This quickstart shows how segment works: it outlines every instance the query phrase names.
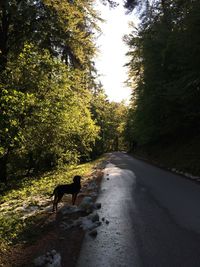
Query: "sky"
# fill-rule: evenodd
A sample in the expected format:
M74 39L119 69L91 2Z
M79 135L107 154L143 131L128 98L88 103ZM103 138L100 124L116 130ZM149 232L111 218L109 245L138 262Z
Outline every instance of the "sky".
M122 66L128 61L125 55L128 50L128 46L122 40L123 36L131 31L129 27L129 22L133 20L136 24L136 19L133 14L129 15L125 15L125 11L122 5L121 5L114 9L108 7L98 3L97 9L101 12L101 16L106 22L100 25L102 31L102 35L98 39L97 44L99 51L98 56L95 61L97 70L101 76L99 78L110 101L119 102L123 100L128 103L131 95L131 89L125 86L124 82L127 78L127 68Z

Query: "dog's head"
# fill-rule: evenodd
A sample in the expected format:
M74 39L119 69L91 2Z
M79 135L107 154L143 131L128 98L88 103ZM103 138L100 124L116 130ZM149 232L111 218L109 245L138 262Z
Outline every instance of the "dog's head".
M74 175L73 182L76 183L80 183L81 179L81 176L76 175L75 177Z

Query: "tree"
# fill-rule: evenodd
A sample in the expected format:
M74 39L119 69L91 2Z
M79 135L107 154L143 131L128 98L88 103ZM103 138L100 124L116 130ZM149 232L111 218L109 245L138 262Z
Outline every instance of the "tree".
M196 135L199 131L199 116L200 112L198 103L200 99L198 88L199 86L199 64L196 63L199 58L199 36L197 32L199 31L199 1L168 1L157 1L144 10L142 15L143 19L137 31L125 38L129 46L129 50L128 54L131 58L128 64L129 70L129 83L134 87L132 101L128 124L132 127L130 140L135 140L141 144L145 144L153 142L158 142L181 135Z
M1 106L2 110L1 125L1 137L0 149L2 162L5 163L4 170L7 164L2 160L10 153L20 153L29 156L33 166L28 166L40 169L52 164L57 164L61 159L67 162L71 162L78 159L80 155L86 155L91 150L91 146L94 142L98 132L98 127L96 127L91 117L89 110L90 92L84 89L85 96L76 92L80 89L81 83L73 82L77 76L81 77L80 71L76 70L72 71L58 59L52 58L47 50L40 51L32 45L27 44L22 52L16 60L8 63L7 68L6 77L9 78L10 84L2 86L1 95Z
M5 69L7 58L11 53L15 58L15 55L20 53L25 41L28 41L34 43L42 49L48 49L51 54L55 56L59 56L68 64L74 67L84 68L91 68L92 58L95 51L94 38L93 33L99 30L96 22L100 19L97 15L93 8L93 0L87 1L83 0L70 2L65 0L58 2L49 0L25 1L26 0L13 1L5 0L0 7L0 18L1 22L0 37L0 48L1 52L0 57L0 64L2 69Z
M93 93L92 100L91 111L94 119L99 127L99 137L96 141L92 153L94 156L99 155L105 152L113 151L118 150L125 149L125 145L123 137L125 124L125 120L127 113L127 106L123 103L109 102L105 93L100 84Z
M32 168L40 170L63 161L70 163L87 156L90 152L98 133L98 129L91 117L90 110L91 91L95 84L95 71L93 60L96 51L94 34L99 30L96 22L100 19L93 7L93 0L65 1L58 2L49 0L26 1L22 0L16 1L6 0L0 4L0 82L1 89L0 96L1 111L3 111L1 121L0 162L2 173L1 180L6 180L6 167L9 160L9 170L16 164L10 161L14 154L26 164L17 168Z

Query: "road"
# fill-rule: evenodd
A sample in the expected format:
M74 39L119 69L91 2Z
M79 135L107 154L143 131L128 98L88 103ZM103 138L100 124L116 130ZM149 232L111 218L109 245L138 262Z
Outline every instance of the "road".
M77 267L186 267L200 267L200 185L186 179L182 177L171 173L134 158L122 152L111 153L109 161L104 171L104 176L99 197L96 202L102 202L102 207L99 211L100 219L104 218L110 222L106 225L105 220L98 229L98 236L94 239L86 235L82 248L78 262Z

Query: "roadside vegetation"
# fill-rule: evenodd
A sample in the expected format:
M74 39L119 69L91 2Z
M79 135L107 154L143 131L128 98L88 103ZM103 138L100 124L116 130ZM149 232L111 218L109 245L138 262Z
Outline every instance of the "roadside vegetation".
M200 37L199 33L200 27L200 3L198 0L190 1L186 0L148 1L129 1L129 9L131 10L137 6L140 13L141 22L138 27L134 26L130 35L124 37L129 49L128 53L129 59L128 65L129 71L129 75L128 84L133 88L131 101L126 128L126 138L129 144L129 149L144 156L149 159L155 159L169 167L177 167L187 172L191 172L200 175L199 162L199 155L200 145L199 141L200 125L200 69L199 65L200 57Z
M94 1L64 1L56 2L47 0L39 1L4 1L0 6L0 56L0 166L0 183L11 184L25 176L31 177L31 175L40 174L46 171L58 168L63 165L69 165L87 162L110 150L117 150L124 145L122 135L127 108L124 103L110 103L98 79L98 74L95 68L94 59L97 52L96 43L96 36L101 33L98 23L101 19L98 13L94 8ZM19 24L22 29L19 33Z
M0 237L2 246L7 245L21 241L25 241L27 242L31 240L31 236L35 236L34 230L35 224L39 223L45 214L52 211L52 200L51 195L56 185L66 183L71 183L73 178L77 173L83 177L83 183L91 174L106 157L102 157L92 162L69 167L70 166L64 166L58 170L47 172L39 176L33 178L27 177L22 180L18 184L16 183L14 188L11 188L4 192L0 198Z

